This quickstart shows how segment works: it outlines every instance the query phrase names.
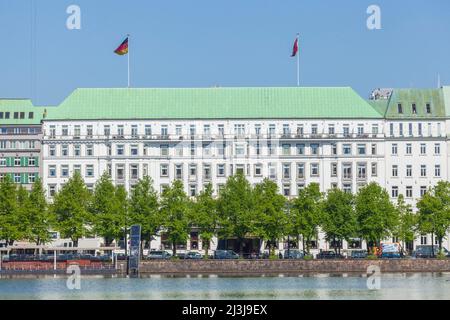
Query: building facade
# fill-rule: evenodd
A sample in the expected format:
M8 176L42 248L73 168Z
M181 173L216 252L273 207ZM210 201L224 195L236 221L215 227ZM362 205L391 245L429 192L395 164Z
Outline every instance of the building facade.
M20 99L0 99L0 179L3 179L7 174L16 183L24 186L29 190L36 179L40 177L41 169L41 143L42 135L41 122L43 115L44 109L33 106L30 100Z
M150 176L160 192L175 179L183 180L187 195L197 195L208 182L218 191L224 185L228 176L240 172L245 174L250 183L255 184L267 177L275 181L285 197L295 197L300 189L313 182L318 183L323 193L334 186L353 193L369 182L375 181L388 190L394 203L402 193L415 210L415 203L426 190L441 180L449 180L450 86L437 89L401 89L385 90L366 101L349 88L216 88L194 89L77 89L59 107L50 108L42 124L43 179L50 199L65 184L75 171L79 171L91 190L102 173L108 172L116 184L124 185L129 192L141 177ZM202 249L194 231L186 247L191 250L190 243L195 243L194 249ZM434 240L424 234L414 244L431 244ZM317 249L328 249L329 245L320 236L315 245ZM343 244L344 248L361 246L357 239L351 244ZM163 241L156 239L151 246L160 249Z

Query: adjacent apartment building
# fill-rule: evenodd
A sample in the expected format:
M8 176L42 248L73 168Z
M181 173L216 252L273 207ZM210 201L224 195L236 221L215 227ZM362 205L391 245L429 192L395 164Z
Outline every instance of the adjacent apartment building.
M33 107L31 100L21 99L0 99L0 180L8 174L14 182L22 185L29 189L36 179L40 176L41 156L41 141L42 137L41 122L44 115L44 108Z
M424 192L439 181L449 179L450 87L435 89L403 89L379 90L372 95L371 100L365 100L350 88L226 88L178 89L77 89L57 107L48 108L48 114L42 121L42 175L49 199L64 185L75 171L80 171L90 189L103 172L108 172L116 184L124 185L129 192L141 177L148 175L153 178L157 190L161 191L175 179L182 180L188 195L195 196L209 182L219 191L229 175L242 172L251 183L259 183L266 177L275 181L285 197L295 197L300 189L313 182L318 183L323 191L336 187L355 193L368 182L375 181L388 190L394 202L401 193L413 207ZM201 241L194 230L185 249L201 249ZM320 235L313 245L317 249L329 249L329 244ZM424 234L414 244L430 244L435 240ZM351 243L344 243L343 248L356 248L364 245L358 238ZM165 247L163 236L151 243L157 250ZM9 157L26 157L20 153ZM286 243L279 243L279 249L285 247Z

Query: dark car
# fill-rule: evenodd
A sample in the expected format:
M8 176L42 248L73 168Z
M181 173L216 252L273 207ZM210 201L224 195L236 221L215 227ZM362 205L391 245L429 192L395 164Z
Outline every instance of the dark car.
M352 250L350 256L351 259L363 259L367 258L368 254L366 250Z
M417 258L433 258L433 253L432 246L430 245L421 245L417 246L415 251L413 252L412 257ZM434 257L436 257L439 252L439 246L436 245L433 247L434 251ZM442 247L442 249L444 253L447 257L450 257L450 253L446 248Z
M316 259L344 259L344 256L335 252L336 251L322 251L316 255Z
M185 255L185 259L201 259L204 257L198 252L189 252Z
M239 257L239 255L233 251L231 250L218 250L214 251L214 259L238 259Z
M169 253L165 251L150 251L147 256L146 259L150 260L163 259L167 259L171 258L172 255Z

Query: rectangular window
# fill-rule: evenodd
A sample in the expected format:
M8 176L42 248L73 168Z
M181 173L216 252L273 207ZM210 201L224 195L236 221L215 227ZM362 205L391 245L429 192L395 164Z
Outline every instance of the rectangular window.
M377 153L377 145L375 144L373 144L371 145L372 155L376 155Z
M56 177L56 167L55 165L51 165L50 167L49 165L49 174L48 172L49 177L53 178Z
M210 180L212 175L211 174L211 165L207 164L204 164L203 167L203 179L206 180Z
M412 177L412 165L407 165L406 170L406 176L408 177Z
M423 135L422 124L423 123L418 123L418 135L421 136Z
M412 198L413 196L413 187L411 186L406 186L406 198Z
M138 126L136 125L132 125L131 128L131 134L132 138L137 138L138 136Z
M318 125L316 124L312 124L311 127L311 134L313 135L317 135L318 133Z
M290 128L289 124L283 124L283 135L285 136L289 136L290 134Z
M74 156L81 156L81 146L79 145L74 145Z
M392 177L398 177L398 165L393 165L392 168Z
M342 174L343 178L344 179L348 180L352 179L352 164L350 163L344 163L343 165L342 163L343 175Z
M145 135L147 136L151 136L152 134L152 129L151 125L145 125Z
M335 133L335 126L332 124L331 123L328 127L328 134L330 135L334 135Z
M366 179L367 177L367 167L365 163L361 163L357 164L357 178L360 179Z
M105 125L104 128L104 136L109 137L111 133L111 129L109 125Z
M50 146L49 147L49 155L53 157L56 156L56 146L52 145Z
M289 197L291 194L291 185L289 184L283 184L283 194L284 196Z
M390 123L390 135L391 137L394 136L394 124L392 123Z
M317 177L318 175L319 177L319 164L317 163L312 163L311 166L311 176Z
M397 198L398 196L398 188L397 186L393 186L392 188L391 197L393 198Z
M427 174L426 165L421 165L421 177L426 177Z
M255 164L254 167L254 176L257 177L261 177L262 175L262 164Z
M404 113L403 112L402 104L400 103L397 105L398 109L398 113L400 114Z
M195 197L197 194L197 186L196 184L193 184L189 185L189 196L191 197Z
M343 154L346 155L351 155L351 145L349 144L344 144L343 147Z
M6 167L7 163L6 158L0 158L0 167Z
M441 151L440 153L440 144L439 143L435 144L435 146L434 151L435 155L440 155Z
M197 165L195 164L190 164L189 167L189 176L190 180L196 179L197 175Z
M412 114L417 114L417 108L415 103L413 103L412 106Z
M427 114L431 114L431 105L432 104L428 103L426 105L426 112Z
M88 125L87 128L87 138L92 138L93 134L93 127L92 125Z
M162 125L161 128L161 134L162 138L166 138L168 135L168 126L166 125Z
M124 165L116 165L116 179L119 180L124 180L125 178L125 169Z
M76 173L77 173L81 175L81 165L77 164L78 165L74 165L73 168L73 172Z
M398 153L398 145L396 144L392 144L392 155L397 155Z
M86 155L89 156L93 156L93 145L87 145L86 148Z
M346 194L347 193L351 194L352 192L352 184L346 183L344 184L343 185L343 190Z
M403 123L399 123L399 135L402 136L403 136Z
M289 156L291 151L291 145L289 144L283 144L282 147L282 152L283 156Z
M21 165L21 159L20 157L16 157L15 159L14 157L14 166L16 167L20 167Z
M36 174L34 173L29 173L28 178L28 183L31 184L35 183L36 179Z
M435 177L441 177L441 166L439 165L435 165Z
M411 155L412 153L412 144L408 143L407 145L406 143L406 153L407 155Z
M225 175L225 164L217 164L217 176L220 177L224 177Z
M304 155L305 153L305 144L298 144L296 145L297 155Z
M420 151L421 155L426 155L426 145L427 144L423 143L421 144L420 145Z
M163 177L168 177L169 175L169 165L167 164L161 164L160 167L160 176Z
M69 155L68 146L69 145L62 145L61 148L61 154L63 157L67 157Z
M14 183L18 184L21 183L21 174L19 173L17 173L13 175Z
M364 144L359 144L357 145L358 155L366 155L366 145Z
M291 167L290 163L286 163L284 164L283 165L283 179L290 179L290 175Z
M167 145L160 145L160 155L163 157L167 157L169 154L169 146Z
M175 179L179 180L183 180L183 165L181 164L175 164Z
M410 123L408 125L408 132L409 136L413 136L413 125L414 124Z
M374 135L378 135L379 131L379 128L377 124L372 124L372 134Z
M219 136L223 137L225 133L224 132L224 126L223 124L219 124L218 127L218 132Z
M420 189L420 197L423 197L425 195L427 191L427 187L425 186L421 186Z
M130 176L131 180L135 180L139 179L139 165L137 164L131 164L130 167Z
M67 136L69 135L68 131L68 127L67 125L63 125L62 128L62 136Z
M138 145L131 145L130 150L131 155L133 156L137 156L138 154Z
M311 155L318 155L319 153L319 144L312 144L310 145L311 149Z
M337 155L337 144L333 143L332 145L331 143L331 154L333 155Z
M364 134L364 125L359 124L357 128L357 132L358 136L363 136Z
M236 144L235 147L235 155L238 156L245 156L245 146L242 144Z
M67 165L62 165L61 168L61 176L64 177L68 177L69 175L69 166Z
M124 127L123 125L119 125L117 130L119 138L120 137L124 137Z
M94 175L94 166L92 165L86 165L86 177L93 177Z
M305 177L305 164L303 163L298 163L297 166L297 179L304 179Z

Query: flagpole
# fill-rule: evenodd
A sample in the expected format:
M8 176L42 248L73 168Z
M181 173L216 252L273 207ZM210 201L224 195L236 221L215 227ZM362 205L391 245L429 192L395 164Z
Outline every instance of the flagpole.
M128 39L128 52L127 56L128 70L128 88L130 88L130 36L129 34L127 35Z
M297 85L299 88L300 84L300 63L299 63L300 61L299 57L300 55L298 51L297 53ZM297 32L297 47L299 44L299 35Z

